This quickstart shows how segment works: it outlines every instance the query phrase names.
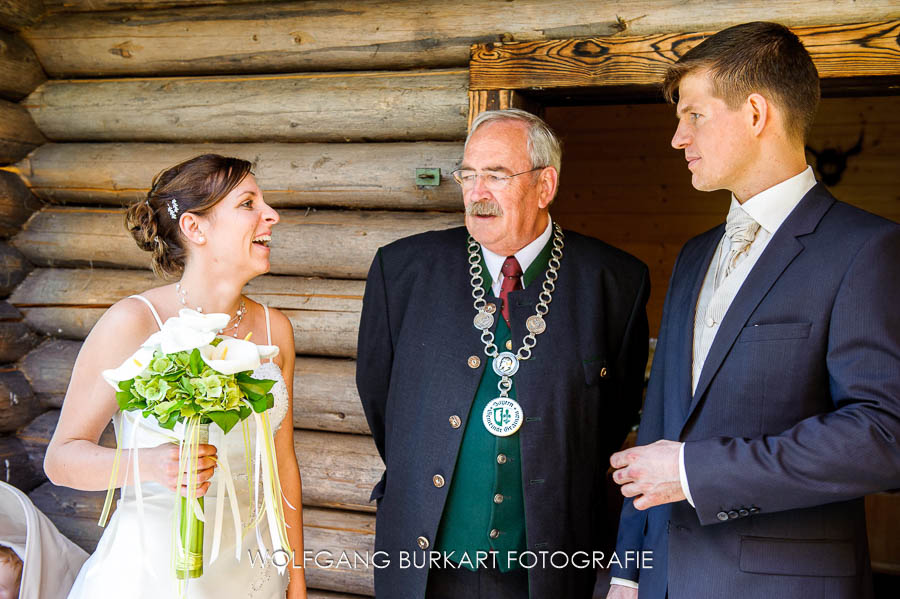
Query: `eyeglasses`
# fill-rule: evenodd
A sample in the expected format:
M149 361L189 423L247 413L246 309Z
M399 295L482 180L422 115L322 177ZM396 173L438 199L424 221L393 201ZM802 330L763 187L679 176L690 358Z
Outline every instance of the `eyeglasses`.
M506 188L512 178L546 168L545 166L530 169L522 172L509 175L503 175L489 172L483 173L478 173L474 170L462 169L457 169L451 173L453 177L463 190L471 190L475 185L477 178L481 177L486 188L491 191L500 191Z

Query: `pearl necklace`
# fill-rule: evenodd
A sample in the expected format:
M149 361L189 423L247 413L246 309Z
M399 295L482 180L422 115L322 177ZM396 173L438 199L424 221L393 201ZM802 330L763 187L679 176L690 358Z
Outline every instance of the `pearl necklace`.
M247 311L245 301L243 297L241 297L240 305L235 314L228 322L224 328L219 330L219 334L231 334L236 338L238 335L237 330L241 323L243 318ZM186 291L180 282L176 282L176 292L182 305L188 308L187 303ZM195 310L200 313L204 313L202 306L196 306ZM229 328L232 332L226 333ZM234 322L233 327L230 323Z

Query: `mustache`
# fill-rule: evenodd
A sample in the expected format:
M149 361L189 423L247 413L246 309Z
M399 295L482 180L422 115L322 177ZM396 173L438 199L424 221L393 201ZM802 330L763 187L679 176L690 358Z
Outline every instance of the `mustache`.
M480 200L471 203L465 207L465 212L467 216L503 216L503 211L498 202L490 200Z

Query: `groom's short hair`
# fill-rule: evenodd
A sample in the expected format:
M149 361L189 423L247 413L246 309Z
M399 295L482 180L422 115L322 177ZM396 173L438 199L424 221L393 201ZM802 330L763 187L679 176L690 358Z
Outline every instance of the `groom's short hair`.
M708 69L714 95L724 100L730 109L735 110L753 93L758 93L775 103L784 115L784 125L787 133L796 139L805 142L814 121L820 97L820 85L818 73L809 54L798 37L783 25L769 22L752 22L727 28L708 38L690 50L668 69L663 84L663 92L668 102L677 102L679 82L688 74Z

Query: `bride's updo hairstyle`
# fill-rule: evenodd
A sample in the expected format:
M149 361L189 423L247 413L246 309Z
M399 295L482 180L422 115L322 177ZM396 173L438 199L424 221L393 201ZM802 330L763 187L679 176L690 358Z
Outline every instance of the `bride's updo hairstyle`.
M200 215L208 213L217 203L231 192L251 171L251 163L245 160L213 154L204 154L183 162L157 174L145 199L131 205L126 212L126 226L140 248L152 253L152 267L157 276L164 278L176 278L183 272L186 255L185 240L180 230L179 219L182 214L189 212Z

